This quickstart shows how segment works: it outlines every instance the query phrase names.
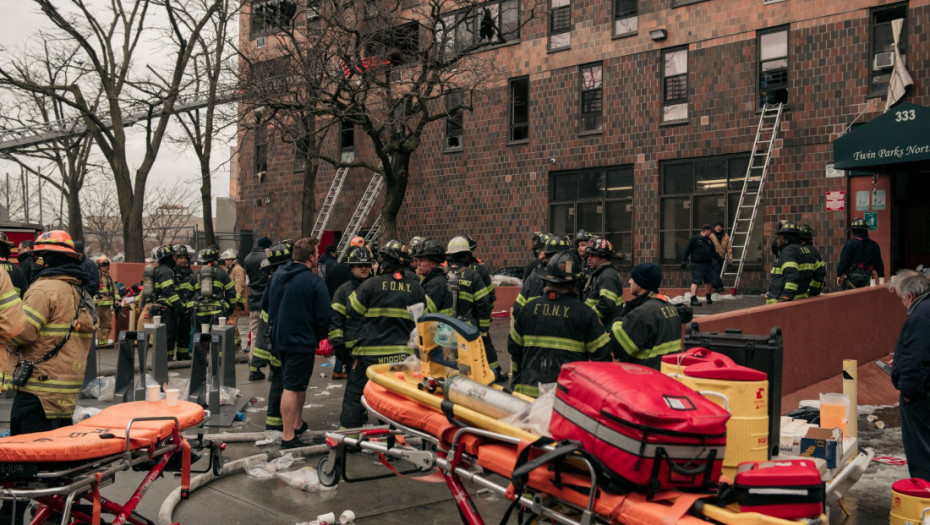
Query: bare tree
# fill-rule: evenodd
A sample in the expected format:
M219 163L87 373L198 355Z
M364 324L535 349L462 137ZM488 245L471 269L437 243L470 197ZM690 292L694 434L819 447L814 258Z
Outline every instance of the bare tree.
M85 190L81 193L82 207L86 232L86 248L89 253L100 252L112 256L119 252L123 251L122 227L119 212L119 203L111 181L100 176L87 184Z
M53 98L78 112L87 130L108 163L116 184L127 260L140 263L144 257L142 221L146 183L164 138L169 121L176 108L184 75L194 48L193 43L223 0L213 0L204 11L194 13L177 9L176 0L116 0L91 6L84 0L71 0L66 11L51 0L33 0L58 31L50 37L73 41L80 51L76 55L75 64L85 69L84 74L96 92L100 92L103 107L99 113L93 98L88 97L86 85L81 83L56 84L24 76L8 64L0 65L0 83ZM169 40L160 48L172 63L161 73L150 65L145 72L134 66L144 34L151 35L156 22L151 11L160 10L166 15ZM145 155L134 172L127 155L125 127L137 121L142 122L145 129Z
M15 162L36 179L41 179L67 199L67 219L60 217L62 223L66 223L71 237L83 240L84 232L79 194L89 168L89 159L93 143L89 135L77 133L73 134L62 134L53 140L17 150L3 152L0 157ZM26 49L38 49L37 53L28 51L22 58L12 58L11 65L21 76L38 80L50 85L80 82L81 70L73 66L77 49L58 42L44 40L40 46L30 46ZM8 102L7 109L0 116L0 128L5 129L47 125L64 121L76 113L59 100L37 92L7 88L0 91Z
M238 2L223 0L207 27L201 32L195 44L197 50L192 58L189 78L185 83L185 91L194 93L204 106L179 114L179 121L183 130L183 136L169 136L169 141L190 146L198 159L201 188L201 206L203 214L203 231L206 245L216 244L213 223L211 166L215 141L218 136L236 123L236 105L226 105L237 97L236 82L236 54L230 38L235 36L234 25L238 12ZM200 4L200 9L205 9L207 0L198 0L194 5Z
M156 186L150 190L146 202L144 220L144 226L148 239L154 241L154 245L175 244L181 241L188 242L196 217L198 202L196 195L188 191L188 187L182 183L177 183L171 186Z
M396 236L396 219L405 198L410 157L418 149L426 127L446 120L453 130L463 111L471 111L473 98L507 77L493 51L483 52L518 38L521 29L541 7L532 1L502 0L491 2L472 0L369 0L345 4L331 0L313 0L305 12L298 13L295 2L288 1L252 2L249 17L252 32L258 28L275 33L273 56L287 65L271 69L288 72L278 82L284 89L257 89L270 84L267 79L256 85L256 75L248 76L252 81L242 115L260 111L263 119L272 120L266 113L279 114L275 125L285 126L310 135L308 157L340 167L363 167L384 177L385 195L381 216L384 235ZM319 146L318 140L328 129L346 124L362 131L370 141L376 159L327 155ZM244 65L256 64L260 55L255 52L243 56ZM258 118L259 132L263 122Z

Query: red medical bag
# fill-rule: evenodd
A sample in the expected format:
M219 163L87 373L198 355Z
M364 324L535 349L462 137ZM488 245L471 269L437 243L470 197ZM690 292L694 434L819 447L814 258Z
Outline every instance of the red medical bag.
M716 485L719 478L726 445L726 423L730 416L728 412L681 383L651 368L628 363L577 362L564 365L559 376L550 428L553 438L561 440L576 440L614 474L633 484L653 490L671 488L708 488Z
M738 465L734 483L737 499L742 512L756 512L770 516L786 519L814 518L823 513L825 498L825 487L815 463L807 459L777 460L761 462L745 462Z

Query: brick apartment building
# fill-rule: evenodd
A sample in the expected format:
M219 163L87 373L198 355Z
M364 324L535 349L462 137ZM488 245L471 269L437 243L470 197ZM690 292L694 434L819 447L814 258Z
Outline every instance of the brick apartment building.
M533 231L573 232L581 228L606 236L626 256L625 265L647 261L662 262L667 286L686 286L691 276L678 266L684 245L702 223L724 222L730 230L759 123L762 101L785 103L740 291L766 289L771 261L767 246L780 219L811 225L827 263L829 291L850 219L868 214L889 272L930 261L930 121L930 91L930 34L919 28L930 26L930 0L549 0L544 14L521 28L518 38L487 51L510 72L453 124L437 122L413 157L406 200L398 221L401 236L423 235L443 239L468 231L479 243L478 255L495 267L524 265L530 257L529 239ZM240 132L238 226L277 238L293 236L299 225L300 185L291 148ZM342 229L372 174L356 169L348 177L329 228ZM884 114L889 79L897 61L914 79L900 103ZM331 146L367 155L363 135L350 129L334 135ZM324 165L317 183L317 206L321 204L336 170ZM242 15L241 45L255 45L247 14ZM895 56L892 23L904 19ZM259 180L255 153L267 161L267 174ZM834 142L843 137L835 156Z

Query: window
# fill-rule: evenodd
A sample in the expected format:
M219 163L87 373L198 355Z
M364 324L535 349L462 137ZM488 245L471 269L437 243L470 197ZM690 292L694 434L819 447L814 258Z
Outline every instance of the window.
M263 125L259 125L255 131L255 150L254 154L255 158L255 169L256 173L260 178L264 177L267 172L268 167L267 156L268 149L267 138L267 128Z
M529 77L521 77L510 80L510 134L509 139L513 142L525 141L529 139Z
M635 34L638 30L638 0L614 0L614 36L621 36Z
M746 154L704 158L679 160L664 162L660 166L660 256L663 263L679 263L690 238L696 233L702 224L712 224L717 221L723 222L727 231L732 225L745 179L749 160ZM753 234L745 254L746 264L759 265L762 261L762 217L757 214ZM758 189L758 179L750 181L749 190Z
M392 65L400 65L418 62L419 49L419 27L415 22L411 22L380 31L372 35L370 40L366 45L366 50L368 57L386 58Z
M663 112L662 121L667 122L688 119L688 49L680 48L663 52L664 73L663 78Z
M568 48L571 44L571 0L550 0L550 8L549 19L550 23L549 40L549 50L556 50Z
M779 29L762 33L758 35L759 63L759 106L761 107L765 104L776 104L780 103L787 104L788 100L788 29Z
M601 131L603 122L602 63L581 66L580 73L581 100L580 119L580 128L581 132Z
M342 152L354 151L355 145L355 141L354 124L347 121L341 121L340 130L340 147Z
M572 233L580 229L602 236L612 243L616 252L627 255L622 264L631 265L632 237L632 206L634 177L632 165L615 167L559 172L552 173L550 181L550 231Z
M261 36L268 35L290 26L295 14L297 10L297 6L295 2L286 0L267 0L263 1L253 1L251 5L250 24L250 38L255 39Z
M868 67L870 72L869 85L869 97L885 96L896 58L894 52L895 45L892 27L892 20L902 19L906 22L907 4L900 4L871 9L871 50ZM898 45L902 60L906 62L906 23L903 23Z
M290 83L290 79L288 73L290 64L287 57L278 57L276 58L252 64L250 69L248 78L249 84L248 88L251 92L253 98L260 99L263 97L272 97L279 93L288 91Z
M461 150L463 146L462 142L463 134L463 116L464 112L462 106L464 99L463 92L457 91L449 93L445 96L446 124L446 132L444 149L448 151L451 150Z
M442 16L436 30L437 47L448 57L480 47L501 44L518 40L520 23L519 0L500 0L465 9Z
M321 0L308 0L305 15L307 21L310 22L319 19L321 16Z

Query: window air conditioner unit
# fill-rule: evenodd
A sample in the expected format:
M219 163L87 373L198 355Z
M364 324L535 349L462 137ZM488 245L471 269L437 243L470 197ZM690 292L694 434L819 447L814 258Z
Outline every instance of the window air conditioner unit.
M266 38L264 37L257 37L255 47L258 48L264 48L266 44Z
M889 68L894 66L895 62L895 56L894 52L886 52L884 53L879 53L874 56L873 63L873 71L875 71Z

